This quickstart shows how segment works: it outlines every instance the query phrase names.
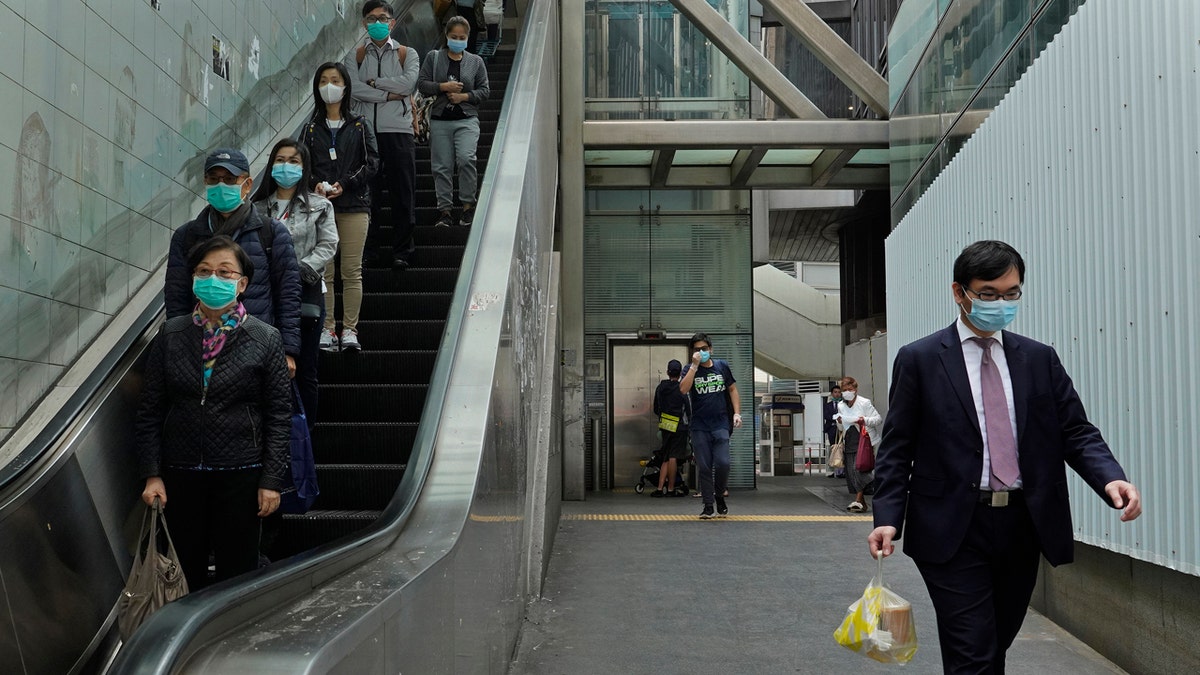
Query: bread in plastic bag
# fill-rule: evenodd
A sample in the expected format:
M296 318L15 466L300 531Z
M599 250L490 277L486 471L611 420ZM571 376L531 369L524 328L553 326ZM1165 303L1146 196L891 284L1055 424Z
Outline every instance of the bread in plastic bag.
M882 553L879 558L879 571L864 591L862 597L849 607L846 616L834 633L835 640L841 645L881 662L903 664L910 661L916 653L918 645L911 604L883 584Z

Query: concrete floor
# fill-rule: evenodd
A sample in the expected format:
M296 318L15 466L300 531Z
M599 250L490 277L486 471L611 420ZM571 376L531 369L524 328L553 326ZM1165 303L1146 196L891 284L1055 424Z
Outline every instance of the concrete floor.
M883 673L895 670L836 645L831 634L876 571L864 541L872 526L869 515L850 515L843 509L850 500L843 482L815 475L759 479L758 490L734 492L729 499L730 519L699 522L699 498L654 499L631 491L589 494L586 502L565 502L542 598L530 606L510 673L521 675L597 673ZM1032 609L1009 655L1007 672L1014 675L1124 673L1114 665ZM920 576L910 559L900 553L885 560L885 579L890 587L913 604L920 649L903 671L910 673L941 673L934 613Z

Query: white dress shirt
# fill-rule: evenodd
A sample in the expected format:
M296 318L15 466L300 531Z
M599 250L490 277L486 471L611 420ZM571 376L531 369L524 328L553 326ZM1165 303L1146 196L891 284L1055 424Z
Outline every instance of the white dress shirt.
M983 440L983 465L979 489L987 490L991 479L990 456L982 396L981 373L983 348L971 339L980 337L965 324L960 316L956 324L961 344L972 395ZM1003 345L1002 331L997 331L991 337L997 341L991 345L991 356L1000 374L1007 404L1009 421L1015 443L1017 437L1015 411L1011 378ZM1022 488L1022 482L1019 477L1010 488L1017 489Z

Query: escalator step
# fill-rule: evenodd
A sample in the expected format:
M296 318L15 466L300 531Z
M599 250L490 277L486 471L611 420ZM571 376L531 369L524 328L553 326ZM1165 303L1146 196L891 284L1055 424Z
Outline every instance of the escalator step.
M370 349L391 350L418 349L437 349L441 342L445 328L445 320L394 320L366 319L359 322L358 329L362 335L372 335Z
M384 509L390 500L403 476L405 465L399 464L382 465L350 464L317 465L317 480L320 490L314 505L314 509L331 510Z
M427 384L332 384L320 386L320 419L345 422L419 422L428 387Z
M453 291L460 271L456 268L435 268L410 266L403 274L394 274L391 269L367 269L363 271L364 288L379 291L386 289L394 291L417 292L444 292Z
M336 360L328 358L320 363L319 381L322 387L337 384L386 384L390 383L401 384L428 383L430 379L437 354L437 350L382 350L370 349L353 358Z
M465 246L470 233L470 228L456 227L443 227L419 226L414 229L413 236L418 247L423 246Z
M415 422L396 423L318 422L313 429L312 436L315 461L319 464L347 463L356 464L403 464L408 462L419 424Z
M443 319L447 316L452 298L452 292L432 293L409 293L405 292L395 293L374 293L368 292L362 297L361 314L368 317L396 317L400 313L404 318L421 319ZM368 347L372 345L366 342L371 337L360 325L359 331Z
M273 560L279 560L329 542L365 528L379 518L381 511L366 510L354 511L327 511L313 510L305 514L284 514L278 535L268 555Z

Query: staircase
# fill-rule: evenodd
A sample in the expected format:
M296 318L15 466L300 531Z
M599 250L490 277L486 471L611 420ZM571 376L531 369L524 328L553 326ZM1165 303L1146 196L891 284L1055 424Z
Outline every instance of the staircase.
M365 348L359 353L322 353L320 367L320 410L312 436L320 494L307 515L286 514L269 556L273 561L327 543L369 525L381 514L400 483L412 449L470 228L434 228L437 212L428 146L417 146L416 248L407 271L395 273L388 269L364 269L364 296L358 329ZM482 185L515 51L502 47L487 59L491 98L481 106L477 164ZM391 227L385 224L378 235L381 243L392 241ZM379 259L391 262L391 248L382 246ZM472 227L485 227L478 219ZM340 307L340 283L336 295Z

